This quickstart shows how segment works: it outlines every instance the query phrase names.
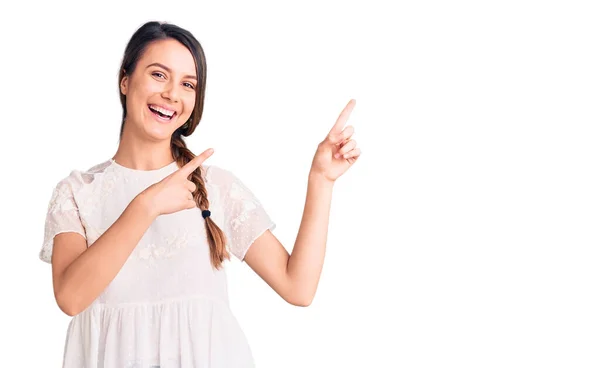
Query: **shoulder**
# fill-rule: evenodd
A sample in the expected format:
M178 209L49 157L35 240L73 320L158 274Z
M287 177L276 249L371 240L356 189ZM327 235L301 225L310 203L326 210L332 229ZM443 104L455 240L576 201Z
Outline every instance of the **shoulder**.
M229 169L215 165L206 166L206 176L205 183L209 192L209 195L212 194L222 198L241 197L238 193L243 193L249 191L240 178Z
M205 179L209 185L224 186L230 186L234 183L238 182L239 179L232 171L221 166L213 165L205 166L206 175Z
M101 176L110 165L110 161L106 161L92 166L86 170L76 169L72 169L68 175L62 177L55 186L55 194L67 192L75 193L82 189L86 185L94 183L99 176Z
M229 191L233 191L248 190L245 182L241 179L239 175L234 173L233 170L219 166L215 165L211 165L206 168L206 177L205 181L207 185L214 187L218 187L224 190Z

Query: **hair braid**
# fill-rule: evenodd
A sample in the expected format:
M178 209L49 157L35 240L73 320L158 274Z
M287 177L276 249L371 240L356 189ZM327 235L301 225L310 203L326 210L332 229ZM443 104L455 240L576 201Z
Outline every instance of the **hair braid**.
M207 232L207 237L209 245L212 265L216 269L221 269L224 259L230 259L230 255L225 246L226 240L225 234L210 217L205 217L205 224ZM171 146L173 155L179 167L182 167L192 160L195 156L188 148L179 131L177 131L172 135ZM209 202L205 185L201 172L202 166L200 166L191 174L189 180L196 184L196 189L193 194L194 199L201 210L209 210Z

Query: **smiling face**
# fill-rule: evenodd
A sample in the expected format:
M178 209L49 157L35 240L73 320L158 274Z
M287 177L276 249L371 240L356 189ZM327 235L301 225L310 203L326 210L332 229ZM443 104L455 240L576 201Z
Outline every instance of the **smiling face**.
M197 79L194 58L186 47L174 39L164 39L150 44L142 55L131 75L126 75L120 82L121 93L126 96L126 122L131 128L156 140L169 139L175 130L187 122L193 112L196 98Z

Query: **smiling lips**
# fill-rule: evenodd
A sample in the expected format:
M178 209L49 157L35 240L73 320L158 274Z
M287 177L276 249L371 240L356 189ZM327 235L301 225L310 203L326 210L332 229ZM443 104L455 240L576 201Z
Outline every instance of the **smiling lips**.
M151 112L161 120L164 121L170 121L177 114L174 110L170 110L160 106L152 104L148 105L148 106Z

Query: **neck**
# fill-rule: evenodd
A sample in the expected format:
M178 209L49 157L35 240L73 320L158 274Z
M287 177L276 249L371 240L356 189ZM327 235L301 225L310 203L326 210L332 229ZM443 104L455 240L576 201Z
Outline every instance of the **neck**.
M137 170L153 170L164 167L174 161L171 151L170 139L158 141L152 141L141 138L139 134L134 134L128 129L126 124L117 150L112 159L122 166Z

